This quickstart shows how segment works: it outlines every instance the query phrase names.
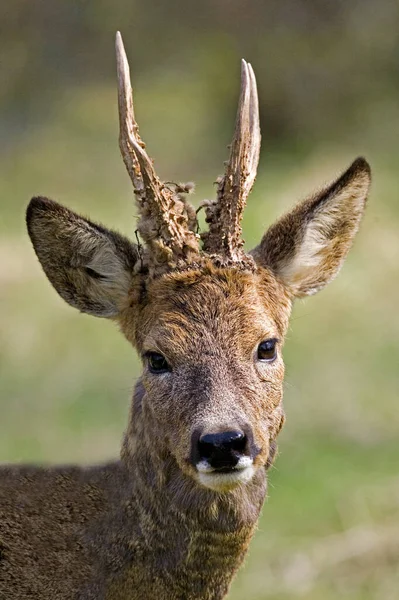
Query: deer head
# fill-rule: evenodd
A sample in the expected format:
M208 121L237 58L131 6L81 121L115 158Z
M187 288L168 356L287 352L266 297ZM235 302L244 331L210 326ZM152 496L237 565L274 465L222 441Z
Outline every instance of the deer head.
M255 179L260 149L260 135L257 90L252 66L242 61L241 88L236 125L227 166L218 186L216 201L205 206L208 231L198 236L196 213L180 187L167 185L159 180L141 139L134 114L129 69L120 34L116 41L121 153L134 188L139 214L138 231L143 242L141 246L43 197L32 199L27 211L27 224L32 243L47 277L64 300L81 311L114 320L142 357L143 367L139 405L133 409L126 442L134 453L139 422L142 430L177 467L182 476L197 484L222 492L246 483L270 464L275 448L275 439L283 424L282 391L284 371L282 347L293 299L319 291L337 274L352 244L363 213L370 182L370 170L366 161L359 157L337 180L302 202L270 228L256 248L245 254L241 237L241 221L245 204Z

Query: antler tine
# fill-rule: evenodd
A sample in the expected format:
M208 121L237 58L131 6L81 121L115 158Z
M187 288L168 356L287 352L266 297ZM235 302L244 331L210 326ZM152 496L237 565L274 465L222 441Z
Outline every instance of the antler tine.
M116 33L116 50L118 89L118 103L120 128L119 143L122 156L139 201L139 208L141 215L138 226L138 231L150 249L150 260L153 264L155 269L159 271L159 264L167 268L176 264L180 261L191 261L198 253L198 242L195 233L188 228L188 212L191 207L169 189L162 184L156 174L151 160L145 150L145 146L139 135L138 125L135 118L129 66L120 32Z
M248 69L250 80L250 87L251 91L250 96L250 105L249 109L250 115L250 150L249 171L246 188L247 192L246 197L249 195L256 177L260 154L261 141L261 137L259 113L259 104L256 79L252 66L249 62L248 65Z
M210 253L216 253L221 252L234 261L242 260L242 256L241 221L247 198L252 188L256 175L259 160L261 136L260 132L258 95L255 76L251 65L242 59L241 74L241 88L234 135L231 146L230 157L225 170L225 174L221 180L218 187L216 204L207 207L207 221L209 225L209 231L204 237L204 250Z
M134 149L138 145L135 139L139 139L138 126L134 114L133 97L130 78L130 71L128 62L121 35L119 30L116 35L116 41L115 45L116 49L117 74L118 84L118 101L120 132L119 137L119 143L121 152L125 165L133 183L134 187L137 192L144 192L144 187L143 182L137 158L135 154L128 145L130 144Z
M156 175L151 161L144 149L145 146L139 135L138 126L134 114L134 108L129 66L121 34L117 31L116 38L116 45L118 88L118 96L120 127L120 145L121 151L125 164L132 179L135 188L138 192L145 191L145 187L150 186L154 193L159 191L160 186L160 182ZM130 152L129 145L130 145L135 152ZM140 169L137 169L138 162Z

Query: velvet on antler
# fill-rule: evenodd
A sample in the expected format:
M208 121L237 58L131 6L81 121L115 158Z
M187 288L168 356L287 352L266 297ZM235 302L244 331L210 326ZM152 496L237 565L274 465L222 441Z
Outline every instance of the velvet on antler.
M188 265L201 262L195 210L182 194L161 182L145 149L145 145L141 139L135 117L129 67L121 36L118 31L116 38L116 47L118 82L118 97L120 130L119 143L124 162L133 184L140 216L137 229L146 246L145 261L150 273L157 274L176 268L184 268ZM243 60L241 74L241 89L235 131L224 176L219 181L216 201L205 205L206 219L210 230L201 234L203 257L212 256L219 263L239 263L253 267L253 259L244 253L243 246L241 222L247 198L255 180L260 150L259 106L255 76L251 65Z
M137 229L146 246L146 263L151 273L159 273L178 267L197 262L199 257L199 247L194 208L187 202L183 196L161 182L155 172L152 161L145 150L145 145L141 139L134 113L133 97L130 79L130 71L121 35L118 31L116 38L116 50L118 85L118 99L120 130L119 141L121 153L126 167L133 184L140 216Z

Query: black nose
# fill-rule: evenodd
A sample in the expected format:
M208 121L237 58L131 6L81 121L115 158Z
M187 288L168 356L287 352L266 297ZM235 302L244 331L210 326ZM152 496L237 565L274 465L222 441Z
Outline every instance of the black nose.
M201 460L206 459L209 464L215 469L232 468L236 466L240 458L245 452L247 445L247 437L242 431L227 431L222 433L208 434L201 436L198 442L198 451Z

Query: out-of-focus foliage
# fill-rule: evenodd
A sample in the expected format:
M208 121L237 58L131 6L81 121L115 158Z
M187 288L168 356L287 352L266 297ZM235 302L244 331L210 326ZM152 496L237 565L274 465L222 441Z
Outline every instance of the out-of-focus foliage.
M61 86L114 81L113 35L118 28L122 30L131 60L135 81L143 86L157 83L161 94L163 85L177 93L194 84L207 99L213 121L223 127L223 115L230 117L234 109L231 92L236 88L238 58L244 56L252 61L258 74L263 126L269 138L296 140L297 136L304 136L304 127L310 130L312 140L328 131L330 136L345 130L347 135L365 126L373 111L394 110L394 92L399 84L399 4L390 0L355 0L332 2L313 0L307 2L263 0L203 0L200 4L191 0L171 0L164 2L141 0L88 1L54 0L15 0L0 4L0 50L1 54L0 109L20 117L20 112L46 115Z
M323 293L296 305L285 349L287 380L285 399L288 421L280 441L281 455L270 475L270 496L246 565L232 587L230 599L267 600L396 599L399 582L398 395L399 206L398 195L399 151L399 4L390 0L307 1L231 0L109 1L17 0L0 3L0 416L0 461L96 461L115 456L127 416L127 403L140 367L131 349L109 323L76 313L56 296L41 271L24 230L24 211L30 196L41 192L132 236L135 227L132 191L118 152L113 41L116 28L121 30L129 56L141 131L161 177L198 182L196 200L214 196L213 180L221 172L233 126L239 83L239 60L243 55L255 68L260 92L263 145L259 176L245 216L244 231L249 247L257 242L269 223L296 200L346 167L357 154L364 154L371 162L374 180L366 217L355 245L339 278Z

